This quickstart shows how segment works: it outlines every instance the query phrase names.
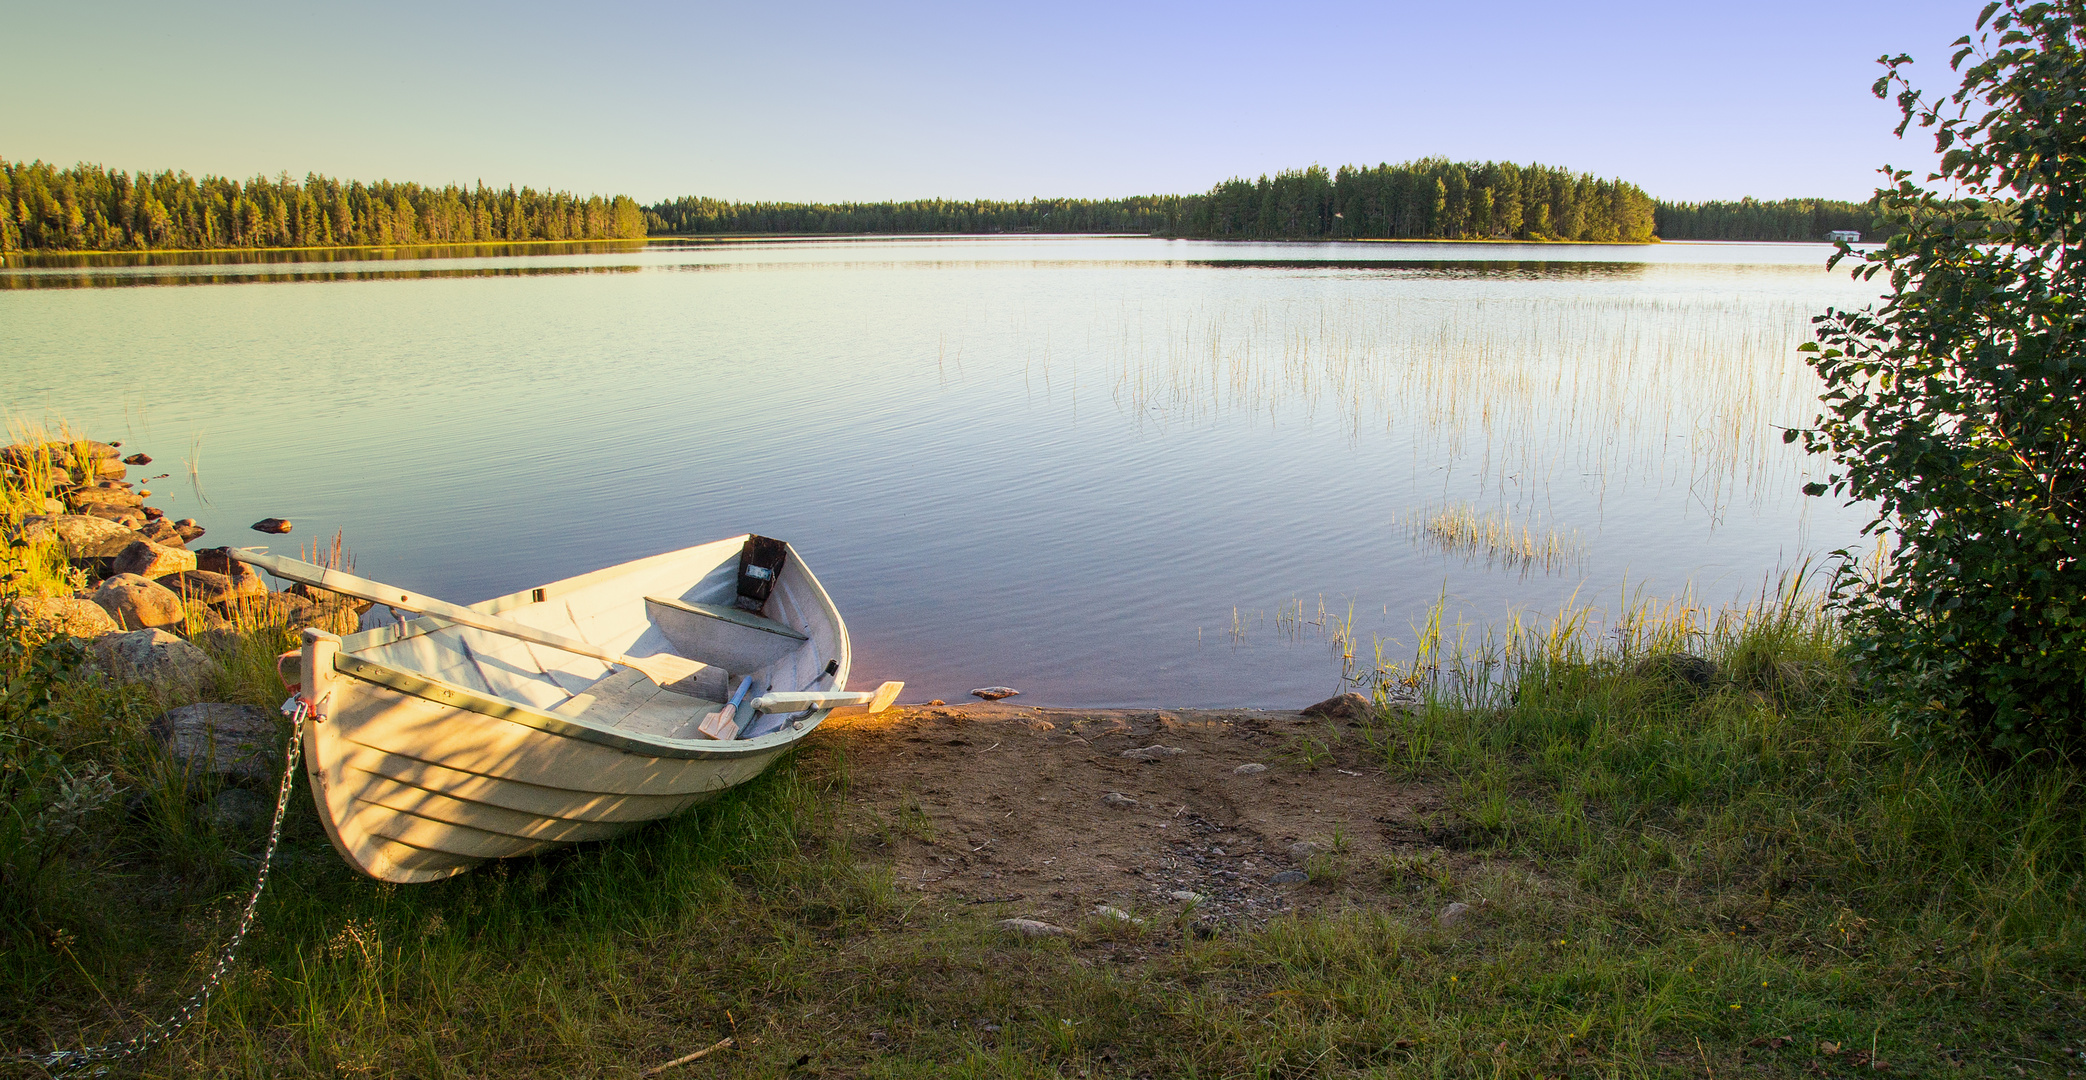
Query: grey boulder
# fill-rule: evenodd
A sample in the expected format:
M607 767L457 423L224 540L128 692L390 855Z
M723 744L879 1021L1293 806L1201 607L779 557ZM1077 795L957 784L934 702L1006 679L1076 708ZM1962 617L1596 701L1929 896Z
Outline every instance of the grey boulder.
M19 623L33 637L41 639L64 635L91 639L117 632L121 629L111 615L102 607L91 600L75 597L18 597L6 603Z
M285 751L279 723L266 709L245 705L218 703L198 703L169 710L150 723L150 732L179 764L193 772L264 782L274 779Z
M163 693L198 696L209 690L224 673L220 665L201 649L176 636L157 629L146 629L106 636L94 641L92 648L98 662L109 674L119 679L148 683Z
M50 542L60 544L70 556L80 557L112 556L135 537L132 530L119 523L91 515L60 514L24 515L13 537L30 544Z

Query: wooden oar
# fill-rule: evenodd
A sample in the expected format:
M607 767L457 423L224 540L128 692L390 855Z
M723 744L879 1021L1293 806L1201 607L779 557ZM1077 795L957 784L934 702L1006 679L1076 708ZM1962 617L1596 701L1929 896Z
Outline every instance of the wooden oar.
M754 699L753 710L757 713L791 712L819 708L836 708L848 706L866 706L862 711L871 714L882 712L893 703L905 684L901 682L884 682L873 692L787 692L766 694Z
M236 548L228 550L231 557L261 568L284 579L434 617L465 626L593 658L610 664L635 669L662 686L683 680L706 665L668 652L640 658L618 653L575 638L560 635L376 581L290 558Z

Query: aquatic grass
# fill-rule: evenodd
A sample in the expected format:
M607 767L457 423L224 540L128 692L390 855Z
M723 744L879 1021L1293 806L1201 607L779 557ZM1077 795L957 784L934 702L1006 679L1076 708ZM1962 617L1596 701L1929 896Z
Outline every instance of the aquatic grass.
M1527 519L1516 521L1501 511L1481 511L1469 503L1454 503L1411 516L1405 524L1414 538L1447 553L1483 559L1487 565L1502 565L1512 569L1560 573L1584 563L1587 547L1576 530L1564 531L1553 527L1539 528Z
M1819 381L1794 350L1809 338L1809 305L1739 297L1720 300L1547 294L1516 285L1471 282L1450 298L1246 299L1096 311L1096 340L1111 341L1111 397L1126 414L1174 423L1239 413L1272 421L1326 416L1355 435L1378 430L1410 439L1418 456L1456 465L1455 485L1512 501L1524 512L1548 507L1554 491L1591 489L1596 505L1612 489L1669 484L1691 511L1717 516L1730 504L1800 489L1810 463L1781 444L1781 431L1815 414Z

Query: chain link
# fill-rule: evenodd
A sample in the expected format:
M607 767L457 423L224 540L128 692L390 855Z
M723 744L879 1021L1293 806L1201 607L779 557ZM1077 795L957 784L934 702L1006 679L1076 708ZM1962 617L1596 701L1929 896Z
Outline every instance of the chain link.
M292 719L292 728L285 754L285 765L269 837L261 859L256 884L245 905L236 928L200 989L171 1018L124 1042L37 1054L24 1052L14 1055L14 1061L33 1061L56 1075L68 1075L95 1063L125 1059L148 1050L183 1030L198 1014L221 983L253 923L257 906L267 881L281 833L301 755L302 729L312 709L299 693L286 700L281 710ZM105 1064L94 1075L108 1072Z

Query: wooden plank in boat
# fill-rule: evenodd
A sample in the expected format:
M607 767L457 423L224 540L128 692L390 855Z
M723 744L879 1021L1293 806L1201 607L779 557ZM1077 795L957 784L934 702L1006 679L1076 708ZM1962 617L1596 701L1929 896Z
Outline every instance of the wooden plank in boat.
M803 633L777 621L759 615L724 606L649 596L645 598L648 615L681 656L695 657L733 673L746 674L754 673L803 646L810 639Z
M625 718L663 692L663 688L639 671L627 668L618 668L589 686L584 691L552 710L559 715L578 718L606 727L618 727Z
M690 602L658 597L646 597L647 602L664 606L688 613L707 616L790 638L800 642L809 640L806 635L786 625L758 614L727 606Z

